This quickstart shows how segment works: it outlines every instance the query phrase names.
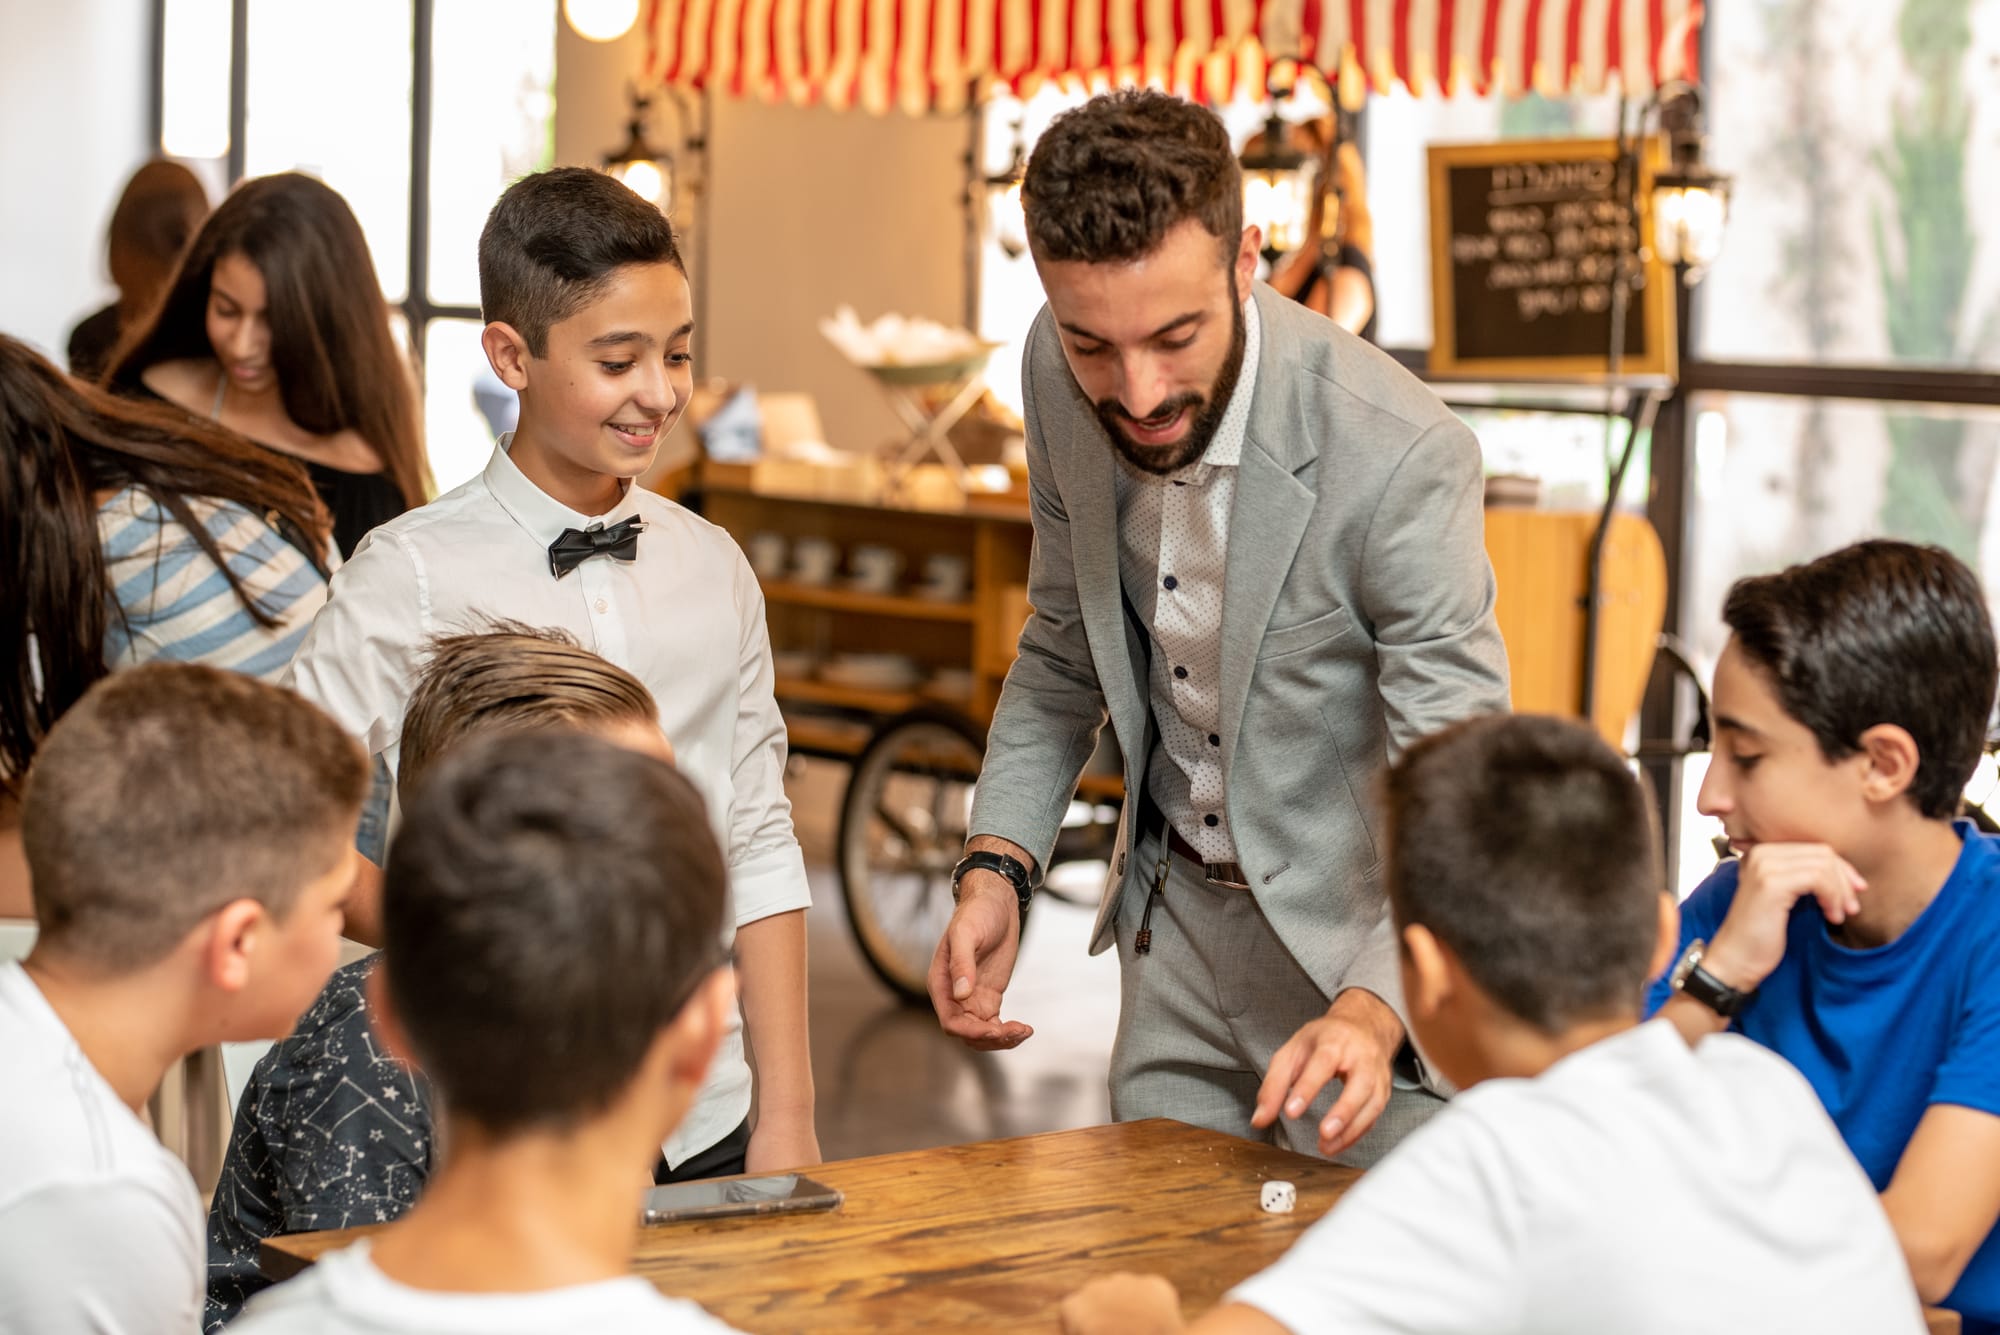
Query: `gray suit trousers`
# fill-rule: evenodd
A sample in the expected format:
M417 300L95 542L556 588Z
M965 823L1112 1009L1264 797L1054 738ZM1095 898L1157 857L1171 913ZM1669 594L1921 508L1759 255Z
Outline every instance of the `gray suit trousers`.
M1317 1126L1339 1094L1340 1082L1331 1082L1299 1120L1283 1117L1270 1129L1258 1131L1249 1124L1259 1086L1277 1048L1332 1004L1278 938L1250 892L1210 887L1199 869L1181 857L1170 857L1168 878L1150 919L1151 949L1140 955L1134 945L1160 855L1158 831L1148 831L1134 849L1116 911L1115 940L1121 967L1121 1012L1109 1073L1111 1108L1117 1122L1162 1116L1317 1157ZM1399 1082L1381 1119L1336 1161L1365 1169L1445 1105L1428 1091Z

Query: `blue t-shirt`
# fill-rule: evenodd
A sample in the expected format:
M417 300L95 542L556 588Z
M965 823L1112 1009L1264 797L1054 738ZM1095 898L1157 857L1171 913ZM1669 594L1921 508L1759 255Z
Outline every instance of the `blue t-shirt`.
M1931 1104L1953 1104L2000 1116L2000 842L1957 822L1964 849L1941 892L1901 936L1880 948L1857 950L1835 943L1815 899L1802 897L1791 915L1784 958L1731 1026L1789 1060L1809 1081L1878 1191L1886 1188L1919 1121ZM2000 1228L1980 1246L1944 1305L1963 1314L1967 1335L2000 1331ZM1680 940L1713 939L1734 901L1739 865L1731 860L1710 876L1683 904ZM1649 991L1648 1015L1665 1003L1671 989L1663 977Z

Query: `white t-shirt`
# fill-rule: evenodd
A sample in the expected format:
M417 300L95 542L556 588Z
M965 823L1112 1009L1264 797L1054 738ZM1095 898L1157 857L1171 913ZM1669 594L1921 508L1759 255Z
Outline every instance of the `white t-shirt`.
M1534 1079L1489 1080L1461 1095L1368 1174L1275 1265L1236 1288L1224 1300L1256 1307L1294 1332L1534 1332L1538 1335L1681 1335L1701 1328L1881 1335L1925 1329L1904 1257L1874 1191L1805 1080L1775 1054L1732 1034L1716 1035L1692 1050L1667 1020L1654 1020L1571 1055Z
M370 1260L366 1241L321 1257L307 1272L256 1297L229 1329L232 1335L570 1335L624 1335L629 1332L653 1335L723 1335L733 1329L690 1301L668 1298L643 1279L631 1277L541 1292L461 1294L416 1289L387 1278Z
M44 996L18 963L0 965L0 1201L0 1334L195 1331L202 1307L205 1269L201 1203L187 1169L167 1151L89 1062Z

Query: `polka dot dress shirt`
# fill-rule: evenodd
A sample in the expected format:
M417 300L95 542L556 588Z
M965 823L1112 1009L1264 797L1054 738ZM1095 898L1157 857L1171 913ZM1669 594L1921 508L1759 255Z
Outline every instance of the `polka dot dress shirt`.
M1254 301L1243 302L1246 340L1240 376L1215 435L1200 460L1167 477L1147 474L1120 460L1117 478L1121 576L1125 593L1151 632L1150 696L1160 740L1149 763L1146 789L1176 830L1209 862L1237 862L1226 806L1223 761L1228 741L1220 735L1221 630L1228 530L1238 465L1247 427L1260 349L1260 323Z

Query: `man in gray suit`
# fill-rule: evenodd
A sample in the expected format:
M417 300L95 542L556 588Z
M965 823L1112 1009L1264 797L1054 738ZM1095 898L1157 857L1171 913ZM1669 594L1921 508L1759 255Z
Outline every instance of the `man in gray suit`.
M1484 545L1478 442L1417 380L1367 344L1253 281L1260 235L1242 224L1242 178L1221 123L1207 110L1154 91L1105 95L1055 120L1030 157L1023 191L1033 255L1049 301L1032 330L1023 368L1035 545L1027 622L992 725L952 920L932 965L929 989L944 1028L978 1048L1013 1048L1031 1031L999 1014L1035 877L1046 865L1075 783L1108 715L1123 755L1127 803L1091 950L1118 949L1123 1003L1109 1081L1117 1119L1162 1115L1369 1164L1438 1105L1411 1077L1371 789L1385 763L1418 737L1456 719L1508 707L1507 672Z

